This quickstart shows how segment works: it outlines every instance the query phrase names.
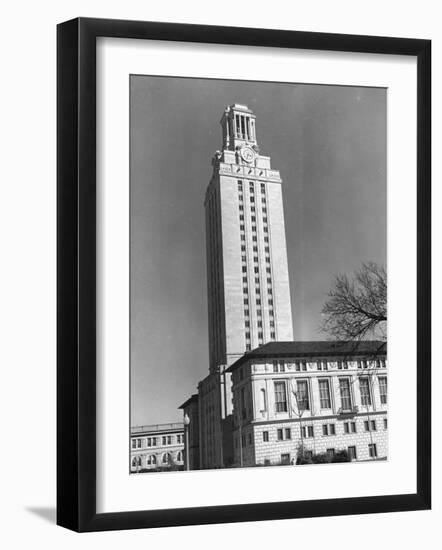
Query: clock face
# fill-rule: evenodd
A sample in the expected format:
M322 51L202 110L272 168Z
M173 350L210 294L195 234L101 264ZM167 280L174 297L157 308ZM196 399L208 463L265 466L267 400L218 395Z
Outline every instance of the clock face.
M241 150L241 155L244 161L248 162L249 163L253 161L255 157L255 152L249 147L243 147Z

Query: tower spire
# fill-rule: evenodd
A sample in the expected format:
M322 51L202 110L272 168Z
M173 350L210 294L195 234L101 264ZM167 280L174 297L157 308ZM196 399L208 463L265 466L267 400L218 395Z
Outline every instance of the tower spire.
M236 103L225 108L221 121L223 138L223 149L234 151L246 145L253 147L257 150L258 146L256 138L256 118L252 111L245 105Z

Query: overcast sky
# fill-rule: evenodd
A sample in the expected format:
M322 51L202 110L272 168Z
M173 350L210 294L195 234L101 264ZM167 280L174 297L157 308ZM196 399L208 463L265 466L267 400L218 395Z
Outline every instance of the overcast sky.
M354 272L365 260L386 263L386 89L140 76L130 78L131 144L131 425L169 422L182 419L177 407L195 392L197 383L208 374L208 352L204 196L211 174L211 157L221 146L221 127L219 122L226 105L236 103L247 104L256 115L257 140L262 154L271 157L272 168L280 170L283 181L283 196L294 330L294 338L300 340L327 339L319 330L322 304L336 274Z

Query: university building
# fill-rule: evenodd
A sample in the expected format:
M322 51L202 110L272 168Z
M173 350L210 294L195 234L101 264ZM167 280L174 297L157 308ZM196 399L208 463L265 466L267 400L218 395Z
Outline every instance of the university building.
M231 366L234 416L234 466L274 465L295 463L298 455L310 456L325 452L331 458L337 451L346 450L351 460L366 460L387 457L387 376L385 343L373 341L348 343L316 341L312 342L276 342L267 344L244 355Z
M331 342L293 342L293 331L281 179L279 171L272 168L270 156L262 155L258 144L256 116L246 105L234 104L226 108L221 119L222 147L212 158L213 171L205 196L209 347L209 375L198 383L198 392L180 406L188 419L190 464L202 469L292 462L300 445L306 454L346 449L355 461L386 456L386 350L380 342L341 345Z
M184 428L183 423L170 423L164 424L136 426L131 428L130 441L130 473L136 473L147 470L162 469L170 469L174 467L182 469L184 466Z

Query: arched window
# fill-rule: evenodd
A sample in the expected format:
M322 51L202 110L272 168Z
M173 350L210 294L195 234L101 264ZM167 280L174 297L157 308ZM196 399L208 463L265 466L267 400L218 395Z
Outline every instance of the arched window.
M156 465L157 462L156 457L155 455L149 455L147 459L147 465Z
M132 460L132 467L136 467L137 463L137 460L135 456Z
M183 453L182 451L178 451L176 457L177 462L183 462Z
M171 461L171 457L170 453L164 453L162 457L162 464L165 465L169 465Z

